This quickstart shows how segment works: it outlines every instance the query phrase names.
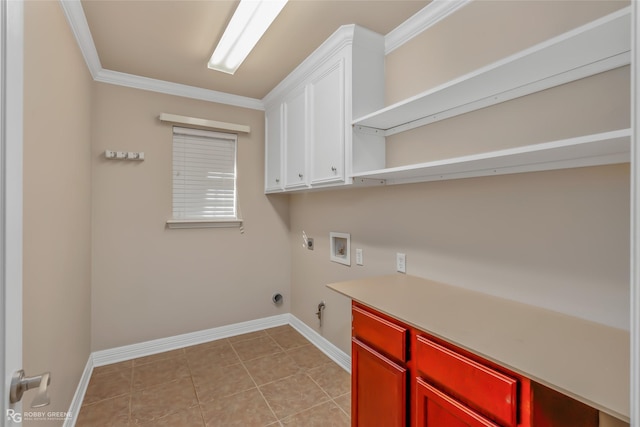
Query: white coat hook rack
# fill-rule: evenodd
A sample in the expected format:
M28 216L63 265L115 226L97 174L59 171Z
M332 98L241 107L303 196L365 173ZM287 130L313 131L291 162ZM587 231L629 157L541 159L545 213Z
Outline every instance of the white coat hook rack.
M129 152L119 151L105 150L105 158L109 159L122 160L135 160L144 161L144 152Z

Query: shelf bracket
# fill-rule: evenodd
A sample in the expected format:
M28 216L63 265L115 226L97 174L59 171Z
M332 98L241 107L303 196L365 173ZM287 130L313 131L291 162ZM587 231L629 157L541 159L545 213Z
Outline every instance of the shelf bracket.
M363 187L377 186L386 185L386 180L384 179L367 178L359 177L352 177L352 182L354 186Z
M355 132L368 135L372 135L385 136L385 130L366 126L360 125L353 125L353 128Z

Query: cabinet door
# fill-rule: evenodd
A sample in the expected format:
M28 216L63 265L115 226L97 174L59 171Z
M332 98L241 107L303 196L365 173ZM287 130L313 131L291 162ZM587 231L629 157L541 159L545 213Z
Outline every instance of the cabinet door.
M407 411L407 370L400 366L354 338L352 342L352 426L361 427L405 427Z
M283 188L282 179L282 155L283 135L282 126L283 114L282 116L283 105L279 103L265 111L265 133L266 137L265 146L265 192L279 191Z
M311 170L311 184L344 182L345 176L345 95L345 61L343 56L339 55L316 71L309 84L310 102L310 124Z
M285 171L285 188L296 188L303 187L307 185L306 135L307 125L307 100L305 87L304 86L292 92L284 101L285 161L284 169Z
M414 427L501 427L486 418L432 386L420 378L416 378L416 391L415 404L416 410Z

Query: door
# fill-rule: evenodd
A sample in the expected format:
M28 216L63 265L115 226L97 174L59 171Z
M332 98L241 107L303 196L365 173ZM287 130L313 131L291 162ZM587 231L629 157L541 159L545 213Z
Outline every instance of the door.
M0 335L0 369L5 380L2 390L2 419L7 426L20 425L21 404L9 405L9 385L14 372L20 369L22 364L22 140L23 34L23 1L1 1L0 6L0 183L0 270Z
M353 373L352 380L352 414L353 426L364 427L405 427L407 418L407 370L354 338L352 342Z

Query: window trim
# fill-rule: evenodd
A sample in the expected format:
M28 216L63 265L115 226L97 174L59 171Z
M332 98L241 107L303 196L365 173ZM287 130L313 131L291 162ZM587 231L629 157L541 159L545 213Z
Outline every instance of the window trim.
M184 219L171 219L166 221L168 228L173 229L205 228L237 228L242 226L243 220L239 218L235 219L223 220Z

